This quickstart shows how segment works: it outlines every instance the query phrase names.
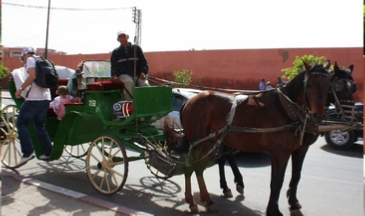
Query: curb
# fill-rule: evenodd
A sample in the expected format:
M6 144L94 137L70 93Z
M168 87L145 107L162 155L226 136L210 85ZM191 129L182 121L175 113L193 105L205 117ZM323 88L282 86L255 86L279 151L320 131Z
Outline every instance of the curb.
M90 196L86 194L81 193L60 187L37 180L30 178L25 177L21 175L4 170L1 171L3 176L11 177L16 180L21 182L41 188L46 190L60 194L65 196L74 198L74 199L107 209L121 214L133 216L137 215L146 216L153 216L153 214L148 213L136 210L123 206L119 205Z

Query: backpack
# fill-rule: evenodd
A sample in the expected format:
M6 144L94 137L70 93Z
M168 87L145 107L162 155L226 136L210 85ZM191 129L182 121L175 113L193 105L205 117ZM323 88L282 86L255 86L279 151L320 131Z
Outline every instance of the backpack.
M48 88L53 89L57 88L58 84L58 74L53 64L53 63L48 60L41 57L34 57L36 61L35 65L36 73L36 78L34 81L37 85L43 88Z

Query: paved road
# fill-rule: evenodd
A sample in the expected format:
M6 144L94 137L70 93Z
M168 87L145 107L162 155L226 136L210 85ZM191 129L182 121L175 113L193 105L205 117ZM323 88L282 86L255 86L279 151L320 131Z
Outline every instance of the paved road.
M143 161L130 162L129 167L129 172L126 184L122 190L116 194L109 196L100 194L93 188L88 179L85 170L85 160L72 158L66 153L58 160L47 163L43 161L33 160L16 171L4 169L6 172L29 178L65 189L86 195L100 201L104 201L118 206L140 211L141 214L166 215L189 215L187 205L184 201L184 176L174 176L168 180L164 181L154 178L146 167ZM364 215L363 204L363 157L362 142L347 151L336 151L329 148L325 143L324 139L320 138L310 149L305 160L298 192L299 199L303 207L302 211L303 215ZM270 159L266 153L241 153L237 155L237 162L244 177L245 185L245 196L240 196L234 190L234 197L229 199L222 197L219 186L218 167L214 166L206 170L204 174L208 189L221 212L212 215L264 215L270 191ZM291 167L289 163L286 173L285 179L279 202L280 208L284 215L290 215L285 195L291 175ZM199 194L195 175L192 179L195 200L201 205L201 210L205 210L199 201ZM227 178L230 188L234 188L232 173L227 165ZM128 150L128 156L135 155L135 152ZM57 202L48 201L56 206ZM21 186L15 190L24 190ZM70 204L75 200L69 198ZM203 212L199 215L209 215Z

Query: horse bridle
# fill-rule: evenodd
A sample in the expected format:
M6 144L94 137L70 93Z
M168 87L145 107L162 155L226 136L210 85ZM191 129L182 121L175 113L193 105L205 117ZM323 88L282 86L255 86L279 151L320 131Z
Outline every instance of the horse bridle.
M328 92L332 93L335 100L335 114L337 115L341 115L341 119L345 120L356 121L357 121L355 116L356 112L355 100L342 100L338 99L336 92L339 92L343 90L345 84L350 84L349 90L350 88L351 93L354 93L356 90L356 85L354 81L350 79L342 78L338 79L337 76L332 82L332 87L330 91Z
M311 74L312 75L316 75L329 76L333 76L329 73L319 72L307 72L310 73L305 75L305 79L303 80L304 84L304 103L302 107L303 110L310 116L309 119L312 120L313 116L311 115L312 113L309 106L307 105L309 104L307 94L307 90L308 80Z

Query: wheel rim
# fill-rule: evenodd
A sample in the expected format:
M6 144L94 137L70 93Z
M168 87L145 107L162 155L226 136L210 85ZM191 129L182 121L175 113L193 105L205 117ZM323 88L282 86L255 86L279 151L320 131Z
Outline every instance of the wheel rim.
M85 144L81 144L73 146L65 145L65 151L72 156L78 158L85 157L83 156L87 155L88 151L89 148L91 143L83 143Z
M2 135L1 156L1 160L4 165L9 168L16 168L20 161L22 156L20 142L18 138L18 134L16 126L16 121L19 113L17 107L14 105L7 105L1 112L1 126L0 130Z
M102 136L93 141L88 151L87 156L86 164L87 172L89 179L95 189L104 194L111 194L115 193L121 189L124 185L127 177L128 171L128 163L125 150L122 144L116 139L112 137L106 136Z
M333 143L337 145L342 145L346 144L349 140L350 137L349 132L342 132L341 130L337 130L335 131L331 131L330 133L330 137Z

